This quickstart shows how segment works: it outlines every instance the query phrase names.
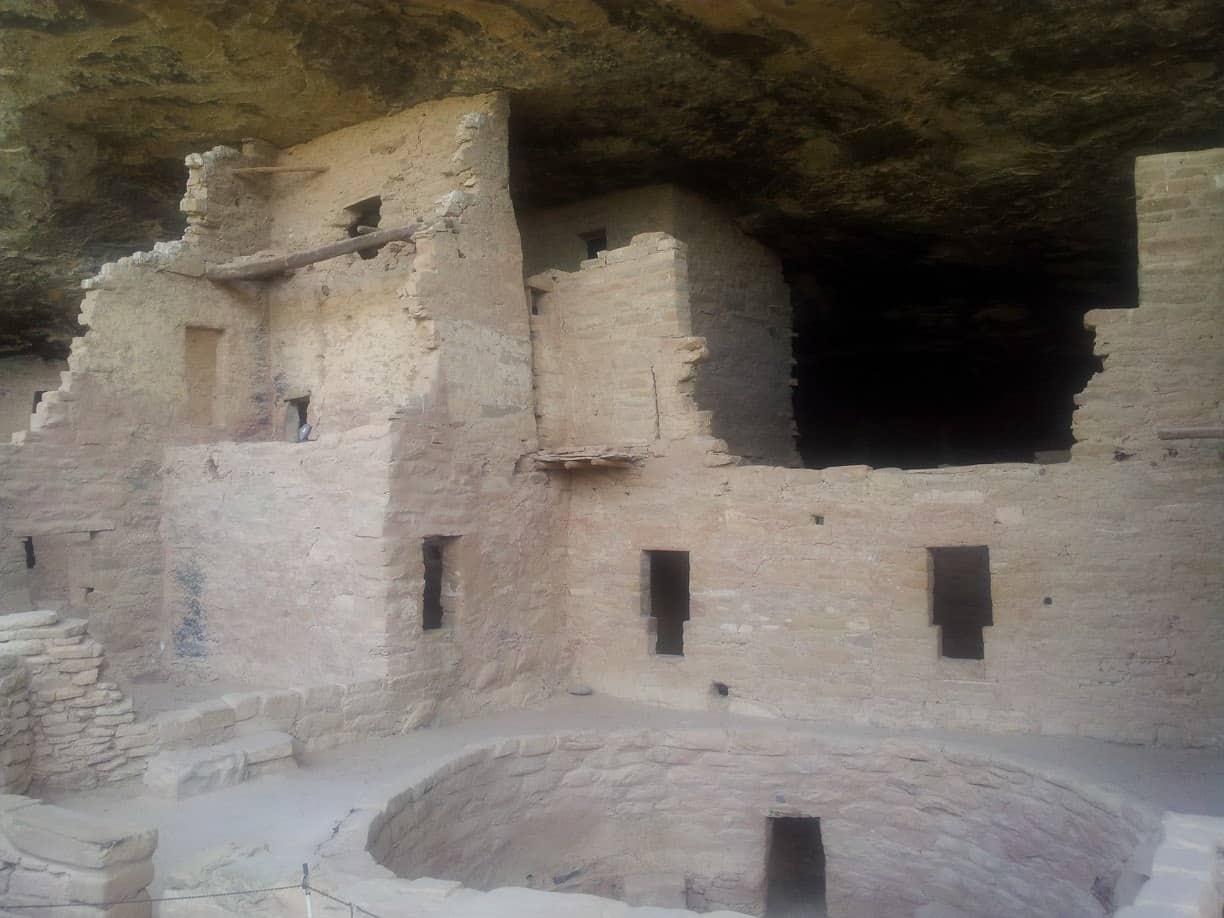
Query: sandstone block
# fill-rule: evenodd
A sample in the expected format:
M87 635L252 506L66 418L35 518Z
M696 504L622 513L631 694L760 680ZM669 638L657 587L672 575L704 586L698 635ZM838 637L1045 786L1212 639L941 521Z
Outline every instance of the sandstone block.
M144 784L154 792L176 798L182 798L241 783L246 777L246 756L239 748L219 752L214 746L178 752L163 752L151 758L144 775Z
M144 778L145 785L160 793L179 798L206 792L241 782L255 772L263 772L276 767L296 767L294 739L287 734L274 731L263 732L239 737L216 745L161 753L150 759Z
M45 645L42 640L10 640L0 644L0 655L17 656L33 656L43 653Z
M38 803L32 806L10 809L0 817L0 828L14 845L21 850L49 861L78 867L103 868L151 858L157 844L157 830L142 829L106 821L51 805Z
M58 620L58 614L51 610L39 610L35 611L12 613L0 615L0 633L21 629L32 628L54 625ZM0 640L5 639L0 635Z
M259 716L275 722L291 723L298 715L301 704L301 695L291 690L260 693L260 705Z
M549 736L523 737L519 742L518 755L525 757L531 757L545 755L552 752L556 747L557 741L555 737Z
M255 692L247 693L232 693L221 696L221 701L228 705L234 712L234 722L241 722L252 718L259 714L261 703L262 694Z
M133 897L152 882L154 875L154 865L152 859L145 859L101 870L74 870L69 873L69 895L71 899L88 902L114 901Z

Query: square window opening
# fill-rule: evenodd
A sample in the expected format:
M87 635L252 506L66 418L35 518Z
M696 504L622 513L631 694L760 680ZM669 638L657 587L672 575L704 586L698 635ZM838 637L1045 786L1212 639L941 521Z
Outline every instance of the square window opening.
M601 228L579 234L585 245L587 259L594 259L598 257L600 252L607 249L608 243L606 229Z
M647 584L644 598L648 601L647 611L655 627L655 655L684 656L684 624L690 618L690 557L688 551L651 550L645 552Z
M800 916L819 918L826 917L825 854L819 817L776 816L768 819L768 843L766 865L765 917L770 918Z
M993 625L993 615L990 578L989 551L987 546L928 547L931 569L932 623L940 629L940 656L944 658L982 660L984 656L983 628Z
M455 592L453 581L454 573L454 547L458 540L457 536L428 536L423 541L424 582L422 604L422 631L442 629L447 613L454 611L449 607Z

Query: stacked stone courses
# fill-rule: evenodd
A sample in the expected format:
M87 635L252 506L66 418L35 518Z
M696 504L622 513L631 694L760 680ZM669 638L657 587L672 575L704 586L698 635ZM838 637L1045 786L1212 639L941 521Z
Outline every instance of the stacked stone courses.
M60 620L56 612L44 610L0 615L0 657L8 671L0 678L0 691L10 685L14 688L3 695L12 728L4 738L5 788L23 792L23 781L44 789L74 788L133 777L144 770L144 758L156 750L155 735L148 724L136 724L132 701L113 683L99 678L104 665L102 645L88 636L84 620ZM8 770L24 763L29 767L23 775L21 769Z

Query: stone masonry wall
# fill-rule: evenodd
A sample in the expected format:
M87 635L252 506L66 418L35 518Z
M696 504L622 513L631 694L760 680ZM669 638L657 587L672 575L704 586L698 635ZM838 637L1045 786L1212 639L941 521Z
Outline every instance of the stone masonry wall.
M0 659L0 794L22 794L30 785L30 762L33 744L30 726L29 681L28 674L20 659L4 654Z
M88 918L146 918L152 915L147 889L154 876L153 854L157 845L157 830L118 825L20 796L0 794L0 916L7 918L31 914L84 916ZM77 904L129 899L144 900L106 908Z
M1139 157L1135 164L1135 184L1138 216L1139 308L1131 310L1094 310L1087 314L1086 324L1096 332L1095 351L1103 358L1104 372L1096 375L1077 398L1074 456L1109 461L1161 462L1171 450L1183 458L1193 452L1196 463L1211 467L1223 443L1221 436L1199 440L1158 440L1159 428L1224 427L1224 399L1220 398L1224 375L1224 169L1224 149Z
M750 461L789 466L798 464L791 408L791 316L788 292L777 255L744 235L718 207L696 195L674 186L654 186L606 195L562 207L520 213L526 276L556 270L575 272L586 257L585 232L604 229L609 252L626 248L637 234L664 232L686 244L688 255L686 302L681 310L684 333L704 337L709 355L695 386L699 407L712 413L713 435L727 441L732 451ZM605 318L619 325L611 331L618 336L633 334L633 310ZM655 332L647 320L638 331L647 339ZM600 365L587 363L584 372Z
M275 155L278 165L326 165L326 173L278 175L261 180L269 244L281 253L343 238L354 205L378 196L380 227L422 224L412 243L391 243L369 258L352 255L313 265L267 286L269 398L274 422L287 399L309 396L310 443L214 444L167 451L163 511L167 558L168 633L174 637L189 619L200 625L197 660L213 671L255 687L293 684L307 671L342 683L387 678L384 713L396 724L405 710L454 713L544 697L560 680L558 581L546 573L559 556L550 521L556 499L545 476L518 472L521 458L535 449L530 347L519 240L508 190L506 101L489 96L433 103L323 137ZM423 539L441 535L456 539L449 563L448 615L438 631L422 631Z
M599 259L586 261L573 275L557 271L533 277L535 312L532 316L536 409L542 447L548 448L604 446L616 447L645 446L660 437L656 370L660 349L685 334L689 324L686 262L679 242L661 232L636 235L628 246L603 253Z
M1224 482L1216 440L1157 441L1154 429L1162 425L1220 425L1219 394L1224 387L1219 335L1223 323L1219 152L1139 161L1142 304L1134 311L1093 315L1109 358L1080 401L1074 459L1062 465L992 465L907 472L851 467L817 470L729 467L694 443L665 442L641 469L570 477L567 622L580 680L618 696L693 707L729 704L733 710L789 717L1089 736L1138 742L1217 746L1224 742L1224 684L1216 663L1224 653L1224 572L1217 560L1224 552ZM932 613L928 547L988 545L994 624L984 630L985 660L942 659ZM682 657L653 655L643 605L641 551L657 547L690 551L692 601ZM1166 174L1178 210L1156 210L1150 176ZM712 691L714 681L730 686L726 701Z
M0 680L0 689L11 683L17 691L6 698L10 730L0 746L0 763L22 767L5 786L24 792L23 777L38 791L86 787L136 776L145 769L144 758L156 751L156 738L148 724L136 724L131 701L111 682L100 679L104 665L102 646L87 635L84 620L60 620L54 611L34 611L0 616L0 657L8 671ZM20 667L20 676L8 661L13 659Z
M1159 814L1121 795L1020 761L946 744L823 737L773 731L690 729L663 733L537 735L464 751L395 796L369 826L368 847L375 860L407 878L425 876L456 880L478 888L519 885L621 898L643 878L668 881L680 904L703 911L721 907L762 914L769 816L816 816L825 847L828 913L843 915L904 915L989 902L989 914L1002 918L1110 915L1115 887L1147 866L1131 861L1160 835Z
M88 329L75 340L60 387L45 394L26 431L13 434L13 444L0 446L0 607L28 609L24 564L17 547L22 538L86 536L82 563L91 573L87 614L95 635L108 646L118 672L138 673L156 664L160 617L149 613L161 604L163 552L159 536L161 450L167 444L267 436L269 415L253 380L263 375L266 338L258 295L248 290L228 291L199 280L207 261L221 261L263 245L262 226L248 227L233 217L258 196L228 171L235 162L256 163L225 147L188 158L188 195L182 203L189 222L183 239L105 265L97 276L86 280L81 322ZM216 364L205 376L214 389L204 401L208 416L190 413L188 345L192 328L217 331Z

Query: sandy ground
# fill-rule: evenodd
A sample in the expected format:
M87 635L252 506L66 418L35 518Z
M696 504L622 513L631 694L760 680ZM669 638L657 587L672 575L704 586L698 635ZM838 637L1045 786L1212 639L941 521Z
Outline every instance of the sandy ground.
M200 859L205 852L235 844L248 848L267 848L258 858L260 878L278 884L299 882L302 866L353 808L379 805L404 787L406 772L465 745L504 736L571 729L609 731L618 729L735 726L868 739L910 737L931 741L954 741L1078 772L1098 782L1115 785L1167 809L1224 816L1224 753L1198 750L1165 750L1071 738L1024 736L989 736L941 731L894 731L748 718L712 712L691 712L627 703L608 698L561 696L538 708L486 716L448 726L423 729L404 736L368 741L313 755L299 769L261 777L227 789L177 802L144 795L141 784L128 784L66 795L54 801L73 809L159 828L154 891L160 891L175 871Z

